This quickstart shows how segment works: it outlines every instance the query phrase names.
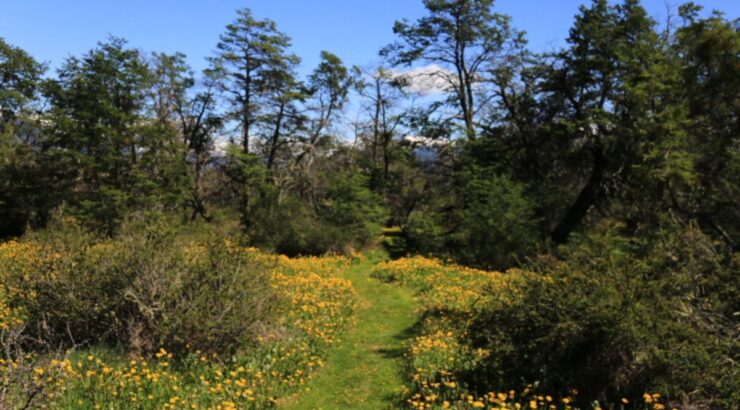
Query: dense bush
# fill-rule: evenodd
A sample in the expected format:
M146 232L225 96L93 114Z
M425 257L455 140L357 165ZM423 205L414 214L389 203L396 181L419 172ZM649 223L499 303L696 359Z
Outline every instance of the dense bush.
M580 399L616 402L622 397L638 397L647 389L666 393L674 402L728 408L739 400L738 370L732 363L737 351L736 317L738 280L736 269L695 226L684 229L671 226L658 234L636 239L623 236L612 229L580 238L561 252L562 259L542 261L536 267L543 275L518 286L515 299L491 292L489 304L478 314L470 332L476 346L490 349L491 353L482 366L470 376L478 386L536 383L546 391L565 391L573 387L580 390Z
M319 255L327 253L346 253L365 248L376 240L387 217L387 210L383 206L379 197L367 189L367 179L360 174L342 175L329 178L326 188L319 192L312 203L293 197L288 197L275 204L265 203L255 211L257 217L248 232L248 241L257 245L273 249L282 254L291 256L302 255Z
M448 247L460 262L478 267L500 269L509 267L520 257L529 253L538 239L534 211L534 205L525 195L523 185L504 175L493 174L489 171L470 169L460 175L459 191L457 197L459 202L452 213L452 226L454 227L448 242Z
M341 244L358 248L366 247L376 240L381 231L382 225L387 218L387 211L383 205L380 197L369 190L367 178L359 173L347 172L331 176L324 199L320 204L318 210L318 217L334 228L336 241Z
M221 352L233 351L253 343L271 325L278 300L269 282L270 266L242 249L230 245L222 239L204 240L187 244L165 225L156 223L152 225L127 228L115 239L100 239L75 227L68 227L30 235L18 245L33 248L32 257L20 258L6 254L0 261L0 266L16 287L24 289L29 296L14 302L22 305L28 317L28 331L37 333L40 338L68 345L106 343L140 351L153 351L164 345L175 350L187 348Z
M409 252L423 254L431 254L436 253L441 255L444 251L445 231L432 212L425 210L415 210L409 216L403 229L403 235Z
M533 203L525 194L523 185L504 175L497 174L491 170L469 168L457 173L457 182L453 192L445 196L437 211L420 210L412 212L404 229L405 236L411 252L429 254L448 255L460 263L485 269L502 269L513 266L518 260L532 252L539 238Z
M316 218L312 209L300 201L293 198L286 198L284 201L267 209L261 209L258 214L260 218L248 233L248 242L269 249L273 249L279 253L290 256L301 255L318 255L328 252L337 244L331 236L331 232L327 232L329 228Z

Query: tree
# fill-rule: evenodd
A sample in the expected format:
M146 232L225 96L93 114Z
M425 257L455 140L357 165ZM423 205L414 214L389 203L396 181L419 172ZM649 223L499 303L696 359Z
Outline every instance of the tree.
M45 70L45 66L39 63L25 51L7 43L0 37L0 237L21 234L27 225L43 226L50 210L55 204L53 191L54 174L51 169L46 167L40 152L43 138L39 116L29 110L29 106L36 101L41 76Z
M125 40L113 38L79 58L71 56L59 71L59 78L50 82L45 89L51 104L50 120L54 125L51 131L49 144L58 153L61 161L74 163L79 176L74 178L75 190L68 202L76 208L78 215L91 225L112 234L128 209L155 206L171 207L179 205L178 191L180 170L161 166L163 160L173 167L178 165L158 156L178 157L171 151L179 146L172 140L177 133L162 132L161 122L146 119L147 97L151 91L152 79L148 64L138 50L127 48Z
M315 116L312 122L310 141L315 142L321 134L329 127L336 116L343 108L347 101L348 92L352 83L352 79L342 61L339 57L327 51L321 51L320 62L308 79L309 94L313 97Z
M275 206L275 187L268 170L260 158L253 154L246 153L234 144L228 146L222 170L227 179L225 184L240 216L240 222L246 233L251 235L260 222L264 222L269 219L264 218L265 211L270 212Z
M294 140L296 135L305 128L306 117L298 105L307 98L308 92L303 84L297 78L295 72L295 64L291 64L271 73L269 91L265 103L265 111L260 120L264 133L263 139L267 150L266 155L266 165L268 169L272 169L282 148L295 141L288 141L286 136L292 136Z
M398 106L401 100L407 96L403 88L406 84L403 78L398 76L383 66L379 66L368 72L360 71L356 76L358 77L355 86L359 95L366 101L364 109L369 112L369 123L361 126L362 132L370 135L369 143L370 148L372 167L381 169L380 178L383 182L388 180L390 171L391 153L391 143L404 117L403 113L398 112ZM380 161L381 167L377 166Z
M45 65L38 62L26 52L20 48L9 44L0 36L0 132L2 126L22 110L28 103L36 98L41 76L46 69Z
M408 78L380 64L368 69L355 68L356 83L355 88L360 97L360 108L363 115L355 125L356 133L355 154L359 165L370 178L370 188L381 196L390 212L390 223L399 226L405 225L412 211L421 200L426 185L424 173L416 156L416 147L400 138L406 131L411 118L409 112L414 105L416 93L409 89Z
M193 220L200 216L207 221L211 219L206 207L204 188L204 175L212 157L215 133L223 128L223 119L217 112L217 93L218 83L224 74L218 67L205 69L200 79L196 79L185 61L185 56L180 53L169 55L162 53L154 53L152 62L151 115L155 119L162 133L176 132L180 156L174 160L187 169L187 182L189 194L185 202L186 207L191 210L190 219Z
M456 177L458 183L456 188L454 208L446 218L449 229L446 233L445 250L463 263L490 269L503 269L515 265L518 259L528 255L532 250L536 241L536 220L533 213L533 202L526 197L523 185L512 180L505 175L497 175L491 170L469 168L461 171Z
M262 108L260 99L269 93L274 83L300 61L298 57L287 52L291 44L290 38L278 30L275 23L269 19L261 20L255 19L249 9L243 8L237 11L238 17L233 23L228 25L217 46L218 56L212 64L222 67L225 73L221 86L230 105L229 117L237 121L241 128L241 144L244 152L249 153L250 133Z
M659 44L659 37L654 28L655 24L636 0L627 0L621 5L609 6L606 0L594 0L590 8L582 6L568 38L570 46L556 55L543 84L544 97L557 113L550 131L552 138L561 138L568 143L566 150L560 154L554 166L571 168L574 175L585 173L588 177L578 190L578 194L567 207L552 232L552 239L557 243L563 243L594 206L604 204L607 184L617 184L626 187L640 155L640 147L652 137L668 138L667 135L649 133L650 128L656 130L656 115L669 113L661 103L666 85L671 79L665 56ZM664 116L661 121L678 121ZM670 132L665 126L661 132ZM612 190L612 198L618 194Z
M205 205L203 186L204 172L211 159L214 142L214 134L223 128L223 119L216 111L217 106L216 85L220 73L207 68L203 73L203 77L195 94L181 93L175 102L175 108L184 144L187 148L183 161L189 165L192 181L191 198L187 203L192 209L190 220L193 220L199 215L206 220L211 220ZM196 83L191 77L186 87L190 88Z
M320 175L313 170L315 159L321 155L321 150L331 148L333 141L332 135L328 133L348 99L348 93L353 81L347 69L339 57L326 51L322 51L319 65L313 71L308 79L307 86L308 98L306 103L308 119L306 134L299 142L300 151L295 160L296 167L292 171L297 179L297 185L301 196L315 202L314 193L317 183L316 178Z
M161 123L171 123L175 121L177 116L177 107L188 89L194 85L194 79L189 66L186 62L186 56L181 53L168 54L154 52L151 57L150 66L150 77L151 85L148 91L148 107L150 111L149 115Z
M305 157L315 152L317 144L335 119L346 103L348 98L348 93L353 81L347 69L340 58L330 52L322 51L319 64L309 76L307 85L310 98L308 108L312 115L309 121L308 137L303 142L303 152L296 158L299 163Z
M291 44L290 38L278 30L275 22L268 19L262 20L255 19L249 9L245 8L237 10L238 17L233 23L228 25L217 46L219 56L212 60L213 71L219 71L224 74L218 77L221 89L226 95L230 108L224 118L237 121L241 129L241 145L243 154L250 154L250 138L255 127L259 125L273 129L272 138L273 146L276 151L282 130L283 113L288 102L285 98L291 86L294 67L300 62L299 58L287 51ZM262 175L255 167L259 166L257 159L249 159L244 156L230 160L239 172L229 172L232 177L231 184L241 184L238 209L242 212L241 219L246 229L252 224L252 216L246 213L253 209L250 187L261 186L261 183L253 183L244 179L252 175ZM271 115L267 108L277 106L278 115ZM275 122L271 124L265 124L266 118L272 118ZM249 171L244 171L246 165Z
M400 37L398 41L383 49L381 54L389 56L394 63L409 65L419 61L428 64L436 64L442 68L429 74L445 83L450 96L448 101L459 110L457 114L463 121L463 134L470 140L475 139L477 132L476 118L488 98L484 94L480 101L476 101L476 95L488 80L486 74L508 51L510 47L518 47L522 41L521 34L510 28L508 16L492 12L494 0L423 0L429 15L412 24L405 20L395 22L394 32Z
M690 192L679 195L673 195L674 205L688 219L696 218L704 229L736 249L740 243L740 215L736 205L740 200L740 122L737 117L740 112L740 67L738 55L740 55L740 32L737 28L738 21L729 21L720 14L715 13L704 19L697 17L701 8L690 3L681 7L680 14L685 24L676 31L672 52L681 61L680 78L676 85L679 96L687 105L686 111L689 118L687 146L692 158L695 181Z
M148 85L146 89L147 99L142 116L144 125L141 129L142 141L141 169L150 180L157 181L159 198L155 200L159 205L171 204L183 205L187 188L190 184L186 156L188 152L188 144L178 121L178 105L193 85L194 81L189 65L186 63L184 54L177 52L173 54L152 53L149 63Z

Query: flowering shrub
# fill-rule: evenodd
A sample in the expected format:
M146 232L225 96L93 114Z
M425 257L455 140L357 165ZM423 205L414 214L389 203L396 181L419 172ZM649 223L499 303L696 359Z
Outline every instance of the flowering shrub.
M104 344L126 348L138 352L151 352L164 345L179 352L187 347L213 352L232 352L254 344L258 335L273 324L279 301L270 284L271 263L260 260L220 240L212 239L198 245L199 251L175 243L176 237L167 233L127 234L114 239L99 239L75 229L66 229L28 238L23 244L5 246L19 248L22 252L9 250L0 255L7 289L24 289L28 297L22 299L16 291L14 306L22 307L27 317L27 335L60 346Z
M221 303L237 304L241 302L232 288L240 286L237 279L262 295L278 299L276 311L262 320L252 341L243 334L245 345L229 354L229 349L205 351L192 344L199 339L177 339L184 329L191 329L198 324L185 317L191 313L206 326L208 319L202 313L173 310L161 278L136 276L122 291L124 302L133 295L142 306L154 306L152 317L158 318L151 326L159 326L158 321L169 320L180 325L163 325L159 328L179 348L172 352L166 345L157 349L141 349L135 346L94 343L87 347L54 354L27 352L10 357L0 352L0 408L23 407L27 401L40 408L96 409L162 408L175 409L247 409L274 407L282 398L300 389L315 371L323 366L327 350L349 322L353 309L354 293L351 283L335 276L351 262L345 257L284 258L238 247L228 241L221 244L188 244L172 251L178 262L168 257L163 264L127 259L132 269L151 266L166 279L183 282L183 267L191 267L191 272L226 272L225 266L231 266L248 276L233 276L224 281L230 288L204 299L222 314L229 314ZM11 242L0 245L0 329L24 329L44 306L62 309L55 300L46 301L48 285L67 290L75 272L79 281L91 278L79 271L94 264L109 266L108 258L130 245L116 241L91 241L86 247L72 242L69 248L46 249L38 243ZM267 290L254 286L256 268L264 269ZM74 310L65 310L63 316L58 313L46 317L85 319L73 317ZM149 243L143 243L151 248L148 253L139 247L140 255L152 256L158 250ZM70 299L69 303L88 307L91 301ZM121 346L129 351L128 359L120 350ZM187 289L179 292L181 304ZM39 294L28 289L44 289ZM249 324L242 315L240 321ZM76 296L90 293L72 293Z
M385 281L394 281L416 290L424 317L417 327L418 335L409 342L406 354L408 367L409 391L406 402L410 408L421 409L573 409L579 401L578 390L564 389L556 394L547 394L536 384L523 385L519 390L510 390L508 385L490 383L480 374L493 355L503 353L495 346L475 344L474 340L481 329L474 328L481 316L493 306L501 306L522 301L526 302L524 289L534 283L548 284L554 282L552 277L518 269L512 269L504 273L483 271L445 263L437 259L413 257L378 264L372 275ZM659 410L665 408L660 395L651 393L635 400L627 399L609 406L596 402L586 403L585 408L634 408Z
M23 325L25 317L24 309L20 306L25 302L35 299L35 294L32 290L19 286L19 282L11 281L7 272L9 271L8 261L12 259L17 267L17 273L22 277L28 278L32 274L34 269L38 262L34 257L35 249L32 245L17 242L16 240L4 243L0 243L0 331L8 332Z

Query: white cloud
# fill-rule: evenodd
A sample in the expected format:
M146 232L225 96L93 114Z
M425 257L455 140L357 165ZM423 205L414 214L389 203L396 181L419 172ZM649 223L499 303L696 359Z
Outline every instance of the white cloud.
M433 64L425 66L412 68L407 70L393 69L390 74L397 78L404 78L408 83L407 90L425 95L430 95L442 93L447 91L457 83L456 78L453 72L436 64Z
M416 146L428 147L443 146L448 144L450 142L440 139L432 139L427 137L416 135L407 135L402 138L406 142Z
M233 143L230 138L224 135L218 135L214 140L213 145L213 149L214 155L219 156L225 156L228 151L228 149Z

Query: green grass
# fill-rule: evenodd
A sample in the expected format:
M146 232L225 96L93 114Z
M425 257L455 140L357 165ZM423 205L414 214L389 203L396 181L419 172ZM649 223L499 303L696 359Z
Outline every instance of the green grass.
M353 266L344 273L343 277L352 281L358 298L358 306L355 316L356 322L331 351L325 368L306 386L308 390L290 398L281 407L288 409L368 409L379 410L399 407L404 387L404 340L412 336L413 327L417 319L412 291L405 288L383 283L368 276L375 261L369 260Z

